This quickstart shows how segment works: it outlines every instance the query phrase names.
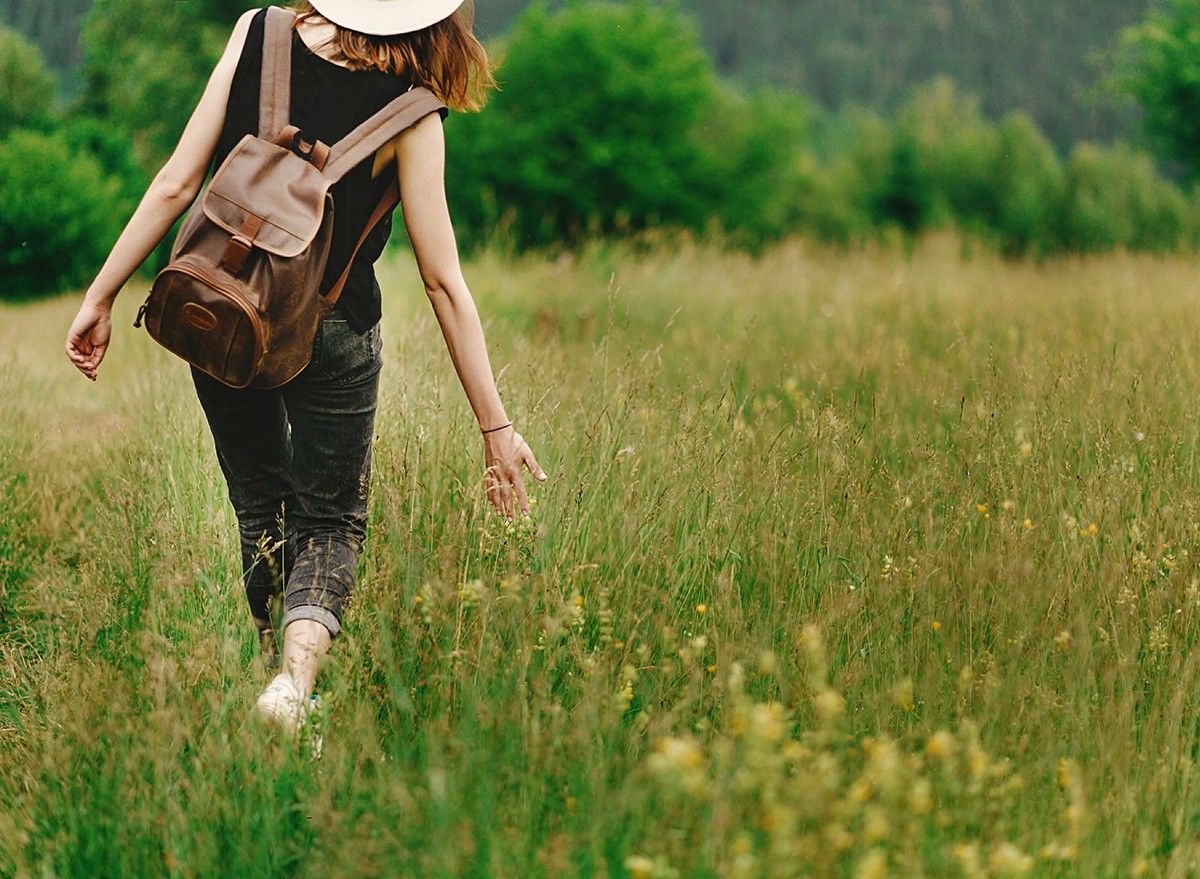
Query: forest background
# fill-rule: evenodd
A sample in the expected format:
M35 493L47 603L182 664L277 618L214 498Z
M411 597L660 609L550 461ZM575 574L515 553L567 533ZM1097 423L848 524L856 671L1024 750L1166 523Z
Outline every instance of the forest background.
M1080 251L1193 249L1200 240L1194 131L1179 120L1195 110L1175 87L1196 71L1189 23L1200 21L1198 0L1098 0L1084 5L1018 0L940 0L934 3L689 0L678 3L556 4L500 0L478 4L479 29L502 60L500 91L482 114L452 115L450 198L462 244L467 250L486 243L512 250L571 247L588 238L647 236L659 241L679 231L755 251L794 233L845 244L879 237L904 243L930 229L954 228L1009 255ZM240 0L0 0L0 69L5 70L0 105L0 260L21 295L55 292L85 283L181 130L238 13L255 4Z

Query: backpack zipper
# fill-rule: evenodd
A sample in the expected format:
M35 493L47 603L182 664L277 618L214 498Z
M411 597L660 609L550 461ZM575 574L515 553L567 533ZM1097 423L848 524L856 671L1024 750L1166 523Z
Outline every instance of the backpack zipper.
M258 366L265 352L265 336L263 324L258 311L241 292L234 287L220 282L198 267L193 267L191 263L181 259L174 264L165 268L163 272L174 271L194 278L232 300L248 317L254 330L255 340L254 366L251 381L258 372Z

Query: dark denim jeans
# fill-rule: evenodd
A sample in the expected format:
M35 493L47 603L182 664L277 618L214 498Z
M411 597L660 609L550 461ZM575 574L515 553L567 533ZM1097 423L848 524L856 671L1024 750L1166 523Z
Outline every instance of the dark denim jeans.
M277 389L231 389L192 367L193 382L211 430L218 459L239 524L244 585L250 611L261 632L270 627L270 601L282 591L285 610L281 628L300 618L321 621L336 639L356 578L358 556L365 536L368 493L379 375L382 362L379 324L360 336L336 311L318 326L311 363L294 379Z

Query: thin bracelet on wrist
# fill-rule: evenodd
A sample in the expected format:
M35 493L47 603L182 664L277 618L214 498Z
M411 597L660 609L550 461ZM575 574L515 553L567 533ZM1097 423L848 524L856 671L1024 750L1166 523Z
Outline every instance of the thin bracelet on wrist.
M498 427L493 428L485 430L481 430L481 434L485 435L490 433L499 431L507 428L512 426L514 422L509 422Z

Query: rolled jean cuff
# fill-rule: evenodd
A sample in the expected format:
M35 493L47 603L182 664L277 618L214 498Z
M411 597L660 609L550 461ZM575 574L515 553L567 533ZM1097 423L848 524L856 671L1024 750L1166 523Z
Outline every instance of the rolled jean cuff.
M288 609L285 613L281 627L284 631L291 622L302 619L313 620L324 625L330 632L331 640L337 638L340 631L340 623L337 617L328 609L315 605L301 605Z

